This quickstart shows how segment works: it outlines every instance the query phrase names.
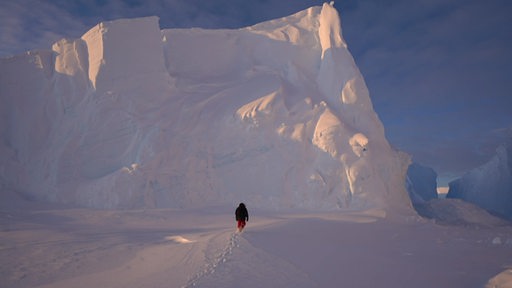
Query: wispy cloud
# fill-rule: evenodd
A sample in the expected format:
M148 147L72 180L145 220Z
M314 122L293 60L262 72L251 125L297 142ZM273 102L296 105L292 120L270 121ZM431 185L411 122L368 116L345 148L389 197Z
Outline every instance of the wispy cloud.
M19 1L3 1L0 5L0 56L4 56L21 53L33 49L49 49L51 44L62 38L68 37L77 38L81 36L86 30L84 23L78 18L61 8L51 1L33 1L21 0Z

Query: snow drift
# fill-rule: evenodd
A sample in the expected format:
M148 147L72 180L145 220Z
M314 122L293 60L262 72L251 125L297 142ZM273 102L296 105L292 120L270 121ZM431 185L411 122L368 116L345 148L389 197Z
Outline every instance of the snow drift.
M499 215L508 219L512 219L512 142L507 143L497 148L496 154L490 161L479 167L470 171L460 178L449 183L449 191L446 198L458 198L475 204L495 214Z
M342 36L338 13L332 6L325 4L287 17L236 30L174 29L160 30L157 17L118 20L98 24L79 39L64 39L54 44L51 51L37 51L0 60L0 178L2 185L32 198L99 208L172 207L188 207L245 201L252 206L279 207L296 207L314 209L411 208L404 184L409 157L392 149L386 140L383 127L373 109L367 88Z

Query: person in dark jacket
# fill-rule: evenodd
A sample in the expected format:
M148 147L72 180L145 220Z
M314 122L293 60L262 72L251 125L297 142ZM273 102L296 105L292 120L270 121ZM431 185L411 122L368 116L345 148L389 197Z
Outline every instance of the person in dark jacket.
M244 203L240 203L235 212L235 216L236 218L238 231L241 232L244 228L246 224L246 220L247 222L249 219L249 217L248 212Z

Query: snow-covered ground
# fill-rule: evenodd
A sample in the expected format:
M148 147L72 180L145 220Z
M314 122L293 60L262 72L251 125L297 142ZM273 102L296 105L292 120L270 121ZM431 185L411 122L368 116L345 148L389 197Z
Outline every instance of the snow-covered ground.
M249 207L250 217L246 230L240 234L235 232L234 207L226 206L207 207L199 209L106 210L92 210L27 202L4 190L2 200L9 196L10 202L2 201L0 205L0 276L3 287L258 287L512 287L512 228L501 222L482 217L472 224L453 226L442 225L417 217L397 218L385 216L382 210L346 212L266 211Z

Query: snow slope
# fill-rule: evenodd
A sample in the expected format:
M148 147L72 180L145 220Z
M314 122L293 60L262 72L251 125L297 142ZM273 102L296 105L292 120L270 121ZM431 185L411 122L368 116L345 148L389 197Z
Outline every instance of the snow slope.
M392 149L385 138L383 126L373 109L367 88L342 36L338 13L331 5L325 4L287 17L235 30L172 29L161 30L156 17L117 20L98 24L79 39L64 39L54 44L51 51L36 51L0 60L0 181L3 186L35 199L99 208L125 208L194 207L210 204L247 202L257 207L360 210L372 207L409 213L410 202L403 185L409 157Z
M496 155L490 161L478 168L471 170L462 177L450 183L447 198L458 198L475 204L493 213L504 217L512 220L512 142L498 147Z

